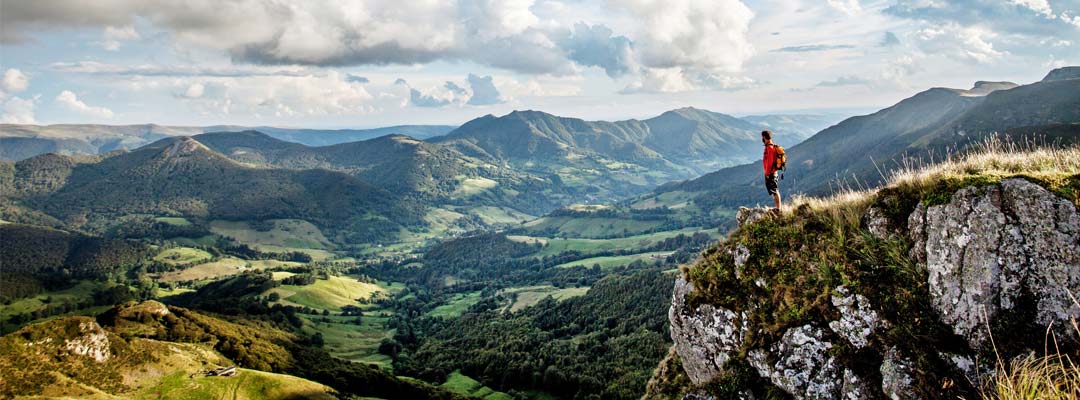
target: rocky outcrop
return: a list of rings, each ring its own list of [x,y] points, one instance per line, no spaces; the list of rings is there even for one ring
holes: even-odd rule
[[[780,341],[767,351],[763,349],[753,349],[748,354],[748,361],[757,371],[759,375],[770,380],[773,384],[799,399],[830,399],[837,398],[843,385],[843,371],[836,359],[827,353],[834,345],[826,339],[824,331],[809,324],[787,330]]]
[[[1056,326],[1059,338],[1076,337],[1069,321],[1080,317],[1080,309],[1069,293],[1080,293],[1080,215],[1075,204],[1026,179],[1011,178],[996,184],[966,187],[944,196],[935,194],[926,198],[947,200],[941,204],[918,203],[907,219],[872,205],[863,214],[860,227],[878,239],[852,251],[855,257],[841,260],[863,269],[858,271],[838,269],[845,276],[825,304],[815,303],[814,315],[779,329],[748,320],[772,322],[777,314],[761,314],[762,302],[781,301],[793,289],[778,279],[745,275],[785,268],[784,262],[796,263],[800,254],[809,254],[815,249],[795,235],[792,247],[799,252],[778,262],[762,263],[747,246],[760,245],[759,231],[739,230],[709,260],[708,268],[731,268],[731,277],[709,282],[712,286],[737,285],[750,298],[739,308],[729,309],[710,304],[687,305],[695,290],[693,284],[681,279],[677,282],[669,315],[674,349],[694,387],[688,390],[708,396],[708,384],[730,372],[727,364],[735,358],[773,386],[798,399],[870,398],[911,399],[933,398],[955,384],[967,385],[964,393],[976,392],[993,372],[975,362],[980,351],[988,349],[988,329],[1007,316],[1009,323],[1036,327]],[[874,286],[878,276],[888,278],[898,273],[919,279],[917,291],[907,287],[903,296],[871,295],[891,288]],[[779,218],[785,225],[775,232],[790,232],[799,222],[818,230],[822,221],[805,210],[805,220],[797,213]],[[740,209],[738,219],[742,226],[771,216],[766,210]],[[918,314],[897,316],[900,304]],[[793,269],[790,274],[797,283],[806,269]],[[932,340],[904,335],[935,335]],[[814,263],[802,263],[793,268],[815,267]],[[808,291],[802,294],[817,297],[821,291]],[[866,274],[870,280],[860,280],[858,274]],[[1043,343],[1041,333],[1033,341]]]
[[[65,340],[62,347],[71,354],[81,356],[91,357],[95,362],[102,363],[108,361],[112,356],[109,340],[105,330],[95,322],[88,321],[78,323],[79,336]]]
[[[880,372],[882,376],[882,390],[887,397],[893,400],[900,400],[904,399],[911,400],[921,399],[915,388],[915,381],[912,375],[911,361],[907,358],[902,356],[897,348],[893,347],[886,352],[880,368]]]
[[[768,217],[773,212],[769,209],[761,208],[754,208],[740,207],[737,212],[736,219],[738,226],[741,226],[752,223],[758,220]]]
[[[982,346],[988,337],[986,326],[1002,313],[1015,309],[1026,295],[1035,305],[1034,313],[1036,323],[1042,326],[1056,325],[1061,335],[1075,334],[1068,327],[1069,318],[1080,317],[1080,308],[1069,296],[1080,291],[1080,224],[1080,217],[1074,204],[1025,179],[1006,179],[999,185],[964,188],[953,194],[948,203],[930,206],[920,205],[909,219],[909,229],[913,243],[912,258],[925,266],[929,274],[929,287],[933,306],[958,335],[963,336],[974,349]]]
[[[690,309],[686,303],[688,295],[694,291],[693,285],[683,279],[679,279],[676,283],[673,295],[672,305],[669,311],[669,319],[674,347],[682,361],[683,367],[687,375],[694,384],[702,384],[707,383],[723,374],[725,364],[736,354],[743,344],[747,328],[741,317],[730,310],[706,304]]]
[[[862,348],[867,346],[870,337],[877,329],[887,327],[888,323],[880,318],[877,312],[873,310],[868,299],[862,295],[852,294],[848,288],[841,286],[836,289],[837,295],[831,296],[832,304],[841,314],[840,320],[830,322],[829,326],[832,331],[844,338],[856,348]]]

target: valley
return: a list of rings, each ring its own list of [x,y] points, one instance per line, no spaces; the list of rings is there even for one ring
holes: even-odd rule
[[[738,207],[768,203],[761,186],[758,131],[775,128],[790,154],[784,195],[826,195],[879,187],[888,175],[932,164],[941,153],[963,154],[989,142],[1037,137],[1035,146],[1064,149],[1080,143],[1080,76],[1068,69],[1035,83],[979,82],[971,90],[930,89],[873,114],[836,121],[813,115],[736,117],[694,108],[679,108],[645,120],[589,121],[527,110],[477,118],[458,127],[396,127],[371,133],[262,129],[218,132],[207,128],[131,128],[141,145],[98,151],[61,151],[0,162],[0,334],[0,383],[0,398],[47,393],[51,396],[298,398],[466,398],[505,399],[639,398],[672,345],[668,314],[676,281],[694,267],[702,282],[732,280],[751,292],[750,284],[701,266],[702,258],[736,231]],[[241,366],[239,380],[197,375],[199,369]],[[117,127],[68,127],[68,132],[121,132]],[[1078,178],[1071,175],[1054,185],[1066,197]],[[799,309],[777,318],[798,321],[807,310]],[[834,253],[842,253],[843,243],[817,244]],[[705,293],[727,300],[722,289],[708,285]],[[824,229],[800,213],[805,230]],[[970,182],[943,180],[942,190]],[[5,149],[5,154],[27,154],[33,150]]]

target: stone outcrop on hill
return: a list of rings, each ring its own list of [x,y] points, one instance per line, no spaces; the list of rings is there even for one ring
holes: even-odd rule
[[[993,352],[989,335],[1014,337],[1022,332],[992,330],[1023,326],[1045,328],[1052,325],[1061,343],[1075,343],[1076,332],[1070,323],[1080,316],[1080,306],[1069,294],[1080,292],[1080,216],[1074,203],[1029,180],[1014,178],[992,184],[962,188],[933,203],[919,202],[910,214],[897,216],[876,206],[867,208],[861,227],[878,241],[911,244],[907,257],[922,274],[930,298],[924,301],[943,329],[934,331],[949,348],[917,348],[883,334],[893,326],[879,304],[846,286],[833,287],[828,309],[815,321],[785,328],[779,337],[764,345],[752,338],[764,329],[746,317],[759,307],[759,301],[782,301],[779,297],[751,299],[743,309],[722,307],[695,293],[695,285],[684,277],[677,281],[669,314],[674,352],[691,384],[680,392],[709,397],[720,382],[730,382],[730,376],[750,371],[770,386],[798,399],[914,399],[935,397],[936,387],[919,386],[917,361],[941,369],[935,372],[945,386],[962,381],[974,388],[991,374],[985,365],[977,366],[975,360]],[[743,270],[752,254],[743,243],[728,242],[720,245],[736,276],[750,273]],[[747,209],[738,213],[740,224],[758,223],[766,214]],[[760,278],[739,276],[736,282],[761,280],[760,288],[773,283]],[[1033,348],[1042,349],[1042,338],[1026,338]],[[753,395],[747,388],[739,396]]]

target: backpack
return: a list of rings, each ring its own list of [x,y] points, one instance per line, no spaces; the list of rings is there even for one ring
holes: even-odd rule
[[[775,144],[773,144],[773,148],[774,148],[776,152],[776,156],[774,166],[777,171],[786,171],[786,164],[787,160],[785,151],[783,147]],[[783,177],[783,172],[781,172],[781,180]]]

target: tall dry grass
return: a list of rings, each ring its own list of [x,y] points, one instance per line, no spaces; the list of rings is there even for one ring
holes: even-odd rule
[[[1052,186],[1066,184],[1065,179],[1080,174],[1080,146],[1057,148],[1042,146],[1034,142],[1017,143],[991,138],[961,153],[944,155],[938,162],[933,156],[926,159],[906,159],[882,174],[886,182],[884,187],[893,188],[903,192],[920,193],[929,191],[943,181],[978,177],[987,180],[997,180],[1017,176],[1023,176],[1040,180]],[[789,203],[794,210],[805,205],[815,210],[825,212],[836,221],[856,224],[872,201],[877,189],[847,186],[841,188],[833,195],[824,198],[794,195]]]
[[[921,162],[906,160],[890,171],[887,177],[888,186],[894,187],[904,190],[922,190],[947,179],[959,179],[975,176],[995,178],[1003,178],[1021,175],[1052,182],[1064,176],[1080,174],[1080,147],[1076,146],[1061,148],[1045,147],[1033,142],[1017,143],[991,138],[958,155],[945,157],[941,162]]]

